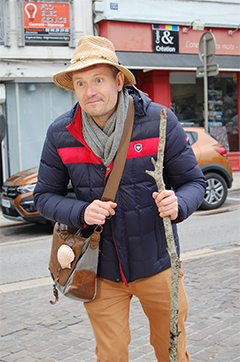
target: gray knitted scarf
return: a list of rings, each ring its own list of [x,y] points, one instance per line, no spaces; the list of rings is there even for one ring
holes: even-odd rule
[[[123,87],[123,91],[119,92],[118,105],[115,111],[109,118],[103,128],[100,128],[86,112],[81,109],[82,121],[82,126],[83,136],[85,140],[88,145],[97,156],[100,157],[106,167],[108,167],[113,159],[118,149],[122,134],[127,113],[129,101],[128,93],[125,87]]]

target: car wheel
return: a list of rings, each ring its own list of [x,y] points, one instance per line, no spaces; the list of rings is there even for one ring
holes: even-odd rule
[[[206,191],[203,202],[200,207],[201,209],[208,210],[219,208],[225,201],[227,196],[227,184],[223,177],[216,173],[207,173],[206,175],[205,173],[206,181]]]

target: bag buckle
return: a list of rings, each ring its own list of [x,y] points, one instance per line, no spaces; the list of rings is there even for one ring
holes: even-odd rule
[[[100,241],[100,235],[103,230],[103,227],[99,225],[97,225],[95,229],[94,230],[94,231],[90,237],[90,246],[92,249],[96,249],[97,248]]]

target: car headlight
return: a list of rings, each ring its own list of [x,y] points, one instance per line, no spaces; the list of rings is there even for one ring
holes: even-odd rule
[[[29,192],[33,192],[36,185],[37,184],[28,184],[24,185],[17,187],[17,191],[22,194],[25,193]]]

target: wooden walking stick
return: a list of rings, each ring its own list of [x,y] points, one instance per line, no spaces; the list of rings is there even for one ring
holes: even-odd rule
[[[179,268],[180,262],[176,250],[172,229],[171,221],[169,215],[163,218],[164,228],[168,247],[167,248],[170,257],[171,263],[171,307],[170,330],[170,336],[169,359],[170,362],[177,362],[177,352],[178,334],[178,301],[179,279]],[[151,160],[154,166],[154,171],[145,171],[155,179],[159,192],[163,191],[165,187],[162,174],[163,172],[163,162],[165,145],[166,133],[166,122],[167,120],[166,109],[162,109],[160,115],[160,119],[159,142],[158,149],[157,162],[152,158]]]

